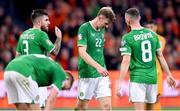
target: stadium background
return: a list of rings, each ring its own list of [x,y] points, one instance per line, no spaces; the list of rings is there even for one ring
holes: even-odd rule
[[[179,81],[180,79],[178,70],[180,69],[180,24],[180,0],[0,0],[0,62],[1,78],[3,75],[3,71],[8,62],[15,57],[15,51],[18,39],[20,34],[25,30],[32,26],[30,19],[30,15],[32,10],[41,8],[46,9],[49,15],[51,23],[50,27],[50,31],[48,33],[50,39],[54,42],[56,38],[54,34],[54,26],[59,26],[63,33],[63,38],[62,47],[59,54],[55,59],[62,65],[64,69],[77,71],[77,48],[76,44],[77,38],[77,32],[80,25],[84,22],[93,19],[96,15],[99,9],[103,6],[111,6],[114,11],[116,15],[116,20],[110,27],[105,34],[106,43],[105,44],[105,58],[108,70],[116,70],[117,72],[110,74],[114,76],[118,74],[118,71],[121,60],[122,59],[119,52],[119,47],[121,44],[121,38],[123,34],[127,33],[128,29],[125,24],[124,17],[124,11],[130,7],[135,7],[139,8],[141,15],[141,23],[152,20],[156,20],[158,25],[158,33],[165,37],[167,44],[164,51],[164,55],[169,65],[170,69],[174,71],[173,74],[177,76]],[[0,96],[0,108],[2,107],[3,103],[1,103],[6,96]],[[0,94],[3,95],[4,94],[2,89],[3,85],[0,86]],[[179,94],[177,97],[172,97],[176,100],[179,100]],[[2,77],[0,81],[3,84]],[[128,101],[127,96],[126,99],[125,101]],[[169,101],[168,98],[167,96],[167,101]],[[179,89],[176,91],[180,91]]]

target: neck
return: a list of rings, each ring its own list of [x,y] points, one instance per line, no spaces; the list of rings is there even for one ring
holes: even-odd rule
[[[132,23],[130,26],[132,30],[135,29],[142,29],[143,28],[140,24],[139,22],[135,23]]]
[[[33,25],[33,28],[36,29],[40,29],[42,28],[38,25]]]
[[[97,17],[91,21],[93,27],[97,30],[98,30],[98,18]]]

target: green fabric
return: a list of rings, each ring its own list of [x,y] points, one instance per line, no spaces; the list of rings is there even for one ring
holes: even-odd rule
[[[38,86],[48,86],[52,84],[54,84],[58,89],[59,90],[61,89],[62,83],[66,78],[66,75],[64,71],[61,66],[50,58],[43,55],[31,54],[27,55],[23,55],[14,59],[9,63],[5,69],[5,71],[14,71],[18,72],[24,76],[26,77],[30,77],[37,82]]]
[[[121,53],[121,55],[125,55],[126,54],[131,55],[130,66],[130,78],[131,82],[143,83],[152,84],[156,84],[157,80],[156,61],[156,50],[160,48],[159,40],[158,39],[157,35],[153,32],[145,28],[138,30],[133,30],[127,34],[124,35],[122,39],[122,45],[120,49]]]
[[[98,30],[100,31],[95,30],[90,23],[91,22],[87,22],[83,24],[82,24],[79,29],[78,34],[78,40],[77,45],[79,46],[83,46],[87,47],[87,48],[86,52],[98,63],[102,66],[106,68],[105,63],[103,50],[104,48],[104,34],[105,30],[103,29]],[[79,56],[78,59],[78,73],[80,78],[94,78],[99,77],[101,76],[94,67],[93,67],[89,65]]]

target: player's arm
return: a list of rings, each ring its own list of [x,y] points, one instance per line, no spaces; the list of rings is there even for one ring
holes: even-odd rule
[[[54,87],[53,87],[50,92],[50,95],[49,95],[46,103],[45,110],[49,110],[53,109],[54,103],[55,105],[56,98],[58,94],[58,92],[56,88]]]
[[[165,38],[159,35],[157,35],[161,37],[159,37],[159,41],[161,46],[161,48],[162,53],[166,45],[166,41]]]
[[[17,57],[21,55],[20,51],[21,53],[20,44],[20,37],[16,48],[16,55],[15,56]]]
[[[17,50],[16,53],[16,57],[17,57],[21,55]]]
[[[130,62],[130,57],[132,56],[128,55],[123,55],[123,59],[121,64],[120,73],[118,81],[118,86],[119,84],[117,91],[118,89],[117,94],[118,94],[120,93],[118,93],[121,87],[121,84],[127,74],[129,68]],[[119,96],[120,96],[121,95],[119,95]]]
[[[122,95],[119,93],[119,91],[121,88],[121,84],[127,73],[129,68],[131,56],[131,48],[130,44],[129,44],[127,39],[125,38],[127,38],[125,34],[122,38],[120,52],[121,50],[121,54],[123,58],[121,64],[120,73],[118,83],[117,93],[119,97],[120,96]]]
[[[51,54],[56,56],[59,52],[61,46],[62,34],[60,29],[56,27],[55,28],[55,33],[57,37],[57,38],[54,44],[51,42],[48,36],[45,32],[42,32],[40,37],[38,39],[40,40],[38,40],[41,47],[45,50]]]
[[[109,74],[107,70],[100,65],[93,59],[92,59],[91,55],[90,57],[89,55],[86,51],[86,46],[78,46],[79,56],[88,64],[95,68],[96,68],[97,71],[103,76],[107,76]]]
[[[61,45],[62,38],[62,34],[61,30],[57,27],[55,27],[55,33],[57,37],[57,38],[54,44],[55,47],[54,48],[51,52],[51,54],[56,55],[54,56],[58,55]]]
[[[161,50],[159,48],[157,51],[157,58],[158,58],[161,65],[161,66],[165,72],[167,76],[167,79],[168,83],[171,87],[175,87],[175,80],[172,75],[170,71],[166,61],[163,55]]]

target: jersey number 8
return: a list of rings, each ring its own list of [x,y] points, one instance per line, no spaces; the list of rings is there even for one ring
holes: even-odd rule
[[[147,40],[142,42],[141,43],[142,56],[142,60],[145,62],[150,62],[152,60],[152,56],[151,45],[150,41]]]

